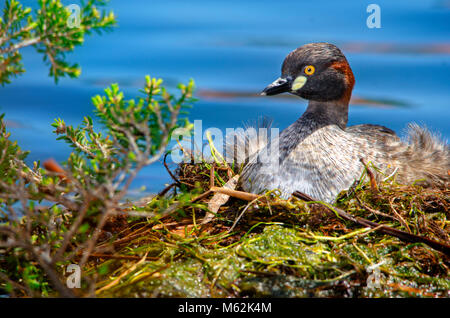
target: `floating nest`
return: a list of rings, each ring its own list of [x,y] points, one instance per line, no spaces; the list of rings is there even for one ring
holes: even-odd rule
[[[418,185],[401,185],[390,179],[373,187],[366,174],[350,189],[341,193],[335,205],[330,206],[293,197],[287,200],[281,199],[275,191],[246,200],[210,190],[224,186],[236,176],[237,169],[217,163],[182,164],[172,173],[175,182],[143,205],[133,205],[129,210],[134,213],[112,219],[105,227],[105,239],[91,256],[87,273],[97,274],[96,296],[102,297],[450,297],[449,255],[421,241],[410,241],[382,232],[379,228],[391,228],[399,232],[423,238],[445,247],[450,245],[450,190],[446,188],[424,188]],[[367,220],[380,226],[364,226],[341,217],[336,211],[342,211],[359,220]]]

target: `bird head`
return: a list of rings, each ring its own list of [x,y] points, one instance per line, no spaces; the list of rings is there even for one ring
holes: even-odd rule
[[[274,95],[286,92],[296,95],[308,100],[321,101],[332,101],[345,100],[348,104],[355,81],[353,74],[347,60],[341,51],[334,45],[327,43],[311,43],[300,47],[288,54],[283,63],[281,77],[265,88],[261,94],[264,95]]]

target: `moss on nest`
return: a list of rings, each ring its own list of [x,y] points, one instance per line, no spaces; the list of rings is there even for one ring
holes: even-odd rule
[[[133,210],[155,215],[176,204],[176,212],[163,217],[133,217],[120,229],[111,226],[114,250],[91,259],[87,273],[99,273],[97,295],[102,297],[329,297],[450,297],[449,256],[421,243],[409,243],[341,219],[323,205],[294,198],[282,201],[275,191],[266,196],[266,200],[250,202],[232,198],[218,210],[211,222],[202,224],[211,195],[198,196],[208,190],[212,182],[220,187],[236,173],[231,169],[217,163],[181,164],[176,173],[178,189],[162,197],[155,197],[144,207],[134,207]],[[378,184],[377,192],[362,178],[355,186],[339,195],[336,206],[354,215],[411,233],[449,244],[450,221],[449,209],[450,189],[428,189],[415,185],[400,185],[391,180]],[[245,213],[233,229],[229,231],[245,208]]]

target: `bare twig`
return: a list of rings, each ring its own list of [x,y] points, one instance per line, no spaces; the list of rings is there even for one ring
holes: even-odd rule
[[[363,158],[360,158],[360,162],[364,165],[369,177],[370,181],[371,188],[373,192],[379,192],[379,191],[375,176],[374,175],[370,168],[368,166]]]
[[[340,209],[336,207],[332,207],[317,200],[304,200],[308,201],[323,205],[324,206],[344,219],[358,224],[366,227],[377,228],[377,231],[386,234],[396,237],[404,241],[414,243],[419,242],[424,243],[433,248],[437,250],[442,252],[447,255],[450,255],[450,245],[442,243],[429,239],[425,237],[419,236],[412,234],[370,221],[366,219],[359,217],[355,217]],[[296,190],[292,195],[299,198],[303,199],[308,196]]]
[[[395,198],[391,198],[389,201],[390,208],[392,212],[393,212],[396,217],[397,220],[407,229],[410,234],[411,232],[411,231],[408,224],[403,218],[396,210],[393,205],[393,200],[394,202]]]
[[[201,224],[205,224],[209,222],[214,218],[215,214],[219,209],[222,205],[226,203],[230,197],[229,195],[217,192],[216,192],[209,202],[208,205],[208,209],[212,212],[207,212],[204,218],[201,223]],[[227,182],[224,186],[225,190],[226,189],[234,190],[237,185],[239,177],[239,175],[236,175]]]
[[[148,253],[147,251],[144,256],[136,263],[127,270],[122,273],[117,278],[107,285],[97,290],[96,289],[96,294],[99,294],[104,291],[118,284],[122,278],[132,272],[140,265],[146,260]]]

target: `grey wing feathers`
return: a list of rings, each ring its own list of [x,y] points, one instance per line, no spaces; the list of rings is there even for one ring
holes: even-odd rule
[[[347,133],[365,134],[373,136],[374,135],[381,135],[387,137],[394,137],[398,140],[398,137],[394,131],[384,126],[379,125],[367,124],[362,124],[360,125],[350,126],[345,129]]]

